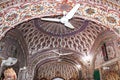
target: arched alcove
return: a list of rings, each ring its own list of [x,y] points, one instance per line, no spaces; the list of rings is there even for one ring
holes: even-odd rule
[[[46,78],[46,80],[54,80],[55,76],[57,78],[62,78],[64,80],[69,80],[71,78],[75,78],[73,79],[77,80],[79,76],[78,70],[77,72],[76,70],[73,64],[72,64],[68,62],[62,61],[63,60],[59,61],[52,61],[45,63],[38,67],[38,65],[36,70],[35,73],[35,78],[34,76],[35,79],[33,80],[36,80],[36,78],[39,80],[43,79],[41,78]]]
[[[1,50],[0,51],[0,58],[1,56],[2,60],[5,60],[9,58],[9,57],[16,58],[17,59],[17,63],[15,65],[9,66],[4,66],[3,65],[2,70],[1,74],[3,75],[4,71],[9,68],[13,68],[15,71],[17,75],[18,78],[18,76],[21,68],[24,68],[22,67],[27,66],[27,55],[28,53],[27,48],[24,43],[25,43],[22,35],[20,35],[19,31],[15,29],[13,29],[8,32],[7,33],[5,37],[0,41],[1,45],[0,43]]]

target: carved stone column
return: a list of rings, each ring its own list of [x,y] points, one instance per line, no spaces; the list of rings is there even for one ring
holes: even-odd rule
[[[34,71],[30,68],[27,67],[26,69],[20,69],[19,72],[18,76],[18,80],[33,80],[34,75]]]
[[[28,80],[26,78],[27,76],[26,75],[27,71],[25,70],[20,70],[18,74],[18,80]]]
[[[33,80],[34,76],[34,67],[31,65],[29,65],[28,70],[28,75],[26,76],[28,76],[26,80]]]
[[[94,71],[93,66],[86,66],[88,67],[87,74],[87,80],[94,80],[93,75]]]

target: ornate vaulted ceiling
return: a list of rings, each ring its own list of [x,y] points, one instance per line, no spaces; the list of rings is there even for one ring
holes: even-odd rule
[[[26,42],[28,46],[29,51],[30,51],[29,53],[33,54],[42,49],[57,48],[63,48],[70,49],[74,51],[76,51],[80,53],[84,53],[89,51],[94,43],[94,42],[100,33],[105,32],[103,31],[108,30],[108,28],[99,24],[87,20],[81,19],[80,18],[71,20],[71,22],[75,22],[72,24],[76,26],[77,27],[73,30],[72,30],[68,28],[67,29],[64,25],[52,22],[49,22],[41,21],[41,19],[39,18],[29,21],[25,22],[17,26],[17,27],[21,32],[23,35]],[[79,24],[76,24],[77,20]]]
[[[13,0],[11,1],[7,1],[1,2],[0,9],[0,38],[2,38],[8,30],[14,28],[19,30],[23,36],[28,48],[29,54],[32,55],[42,50],[57,49],[61,48],[69,50],[75,53],[78,53],[83,55],[90,52],[95,44],[94,44],[98,39],[101,34],[106,31],[112,31],[119,36],[120,20],[120,10],[119,12],[120,6],[114,2],[112,2],[109,0],[103,0],[99,1],[95,0],[48,0],[24,1],[25,0],[17,1]],[[59,18],[63,15],[63,11],[65,11],[69,12],[76,3],[77,3],[81,4],[78,10],[74,16],[70,21],[75,28],[75,29],[72,30],[66,27],[62,24],[53,22],[41,21],[40,17],[48,17]]]
[[[81,4],[79,9],[76,13],[76,16],[80,16],[81,18],[85,18],[85,19],[94,21],[105,26],[106,26],[112,30],[117,34],[119,35],[120,18],[119,13],[120,6],[114,3],[115,2],[120,2],[116,0],[112,4],[111,0],[110,1],[104,0],[99,1],[95,0],[77,0],[79,1],[73,0],[56,0],[50,1],[52,0],[40,1],[23,1],[25,0],[20,1],[16,1],[12,0],[14,1],[4,1],[0,6],[0,32],[1,37],[10,29],[16,25],[27,20],[39,17],[54,15],[61,15],[63,11],[67,11],[67,12],[77,3]]]
[[[15,39],[18,40],[19,44],[24,44],[27,55],[27,58],[28,62],[26,62],[31,75],[35,74],[34,73],[34,69],[37,68],[37,73],[41,72],[40,66],[42,68],[44,67],[40,65],[44,64],[51,73],[51,71],[48,65],[54,66],[54,65],[58,66],[61,65],[61,71],[62,70],[67,66],[72,70],[74,70],[74,68],[68,66],[69,65],[76,64],[74,65],[80,64],[86,68],[82,58],[84,56],[89,54],[92,55],[92,59],[93,61],[92,65],[94,66],[94,63],[99,65],[98,61],[104,57],[98,57],[96,63],[95,61],[95,57],[97,54],[97,50],[96,50],[106,38],[112,38],[110,42],[112,42],[113,36],[120,36],[120,8],[119,1],[117,0],[64,0],[24,0],[9,0],[7,1],[1,1],[0,6],[0,37],[1,39],[6,35],[4,34],[8,35],[13,34],[17,36]],[[80,6],[78,10],[74,16],[70,21],[71,24],[75,27],[74,29],[70,29],[64,26],[63,24],[54,22],[42,21],[41,18],[42,17],[61,18],[63,15],[63,11],[69,12],[76,3],[80,3]],[[61,64],[65,61],[66,64],[63,67]],[[56,61],[56,64],[52,63],[52,61]],[[69,55],[64,55],[65,53],[69,53]],[[41,75],[36,74],[39,78]],[[44,69],[43,70],[43,72],[47,72]],[[8,32],[10,29],[10,33]],[[49,63],[46,62],[51,62]],[[89,66],[91,65],[86,65]],[[15,30],[15,34],[14,33]]]

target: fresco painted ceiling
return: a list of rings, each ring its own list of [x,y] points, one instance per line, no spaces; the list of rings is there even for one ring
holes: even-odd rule
[[[112,3],[112,1],[104,0],[33,0],[35,1],[31,0],[30,1],[26,0],[13,0],[11,1],[7,1],[1,2],[0,9],[0,38],[4,37],[7,32],[13,28],[14,28],[20,31],[23,36],[24,39],[27,46],[28,51],[30,60],[29,61],[30,65],[33,67],[41,61],[45,59],[49,59],[52,60],[53,58],[57,58],[58,60],[63,59],[69,59],[72,61],[70,62],[75,61],[79,63],[81,62],[83,56],[89,54],[89,53],[94,55],[94,53],[97,54],[97,52],[91,52],[94,47],[94,51],[98,48],[98,44],[99,46],[101,42],[96,40],[102,40],[106,39],[102,36],[106,35],[105,32],[107,33],[107,31],[112,31],[119,36],[120,34],[119,30],[120,26],[120,8],[119,4],[115,2],[116,3]],[[50,17],[54,18],[55,17],[59,18],[59,17],[63,16],[63,11],[69,12],[74,6],[77,2],[81,5],[80,6],[73,18],[69,21],[75,26],[75,29],[71,30],[71,29],[65,27],[64,25],[59,23],[42,21],[40,18],[43,17]],[[55,53],[54,50],[58,53],[64,54],[65,50],[72,53],[72,55],[68,55],[63,57]],[[109,35],[110,37],[114,35]],[[83,65],[86,64],[85,62]]]
[[[120,4],[120,1],[119,0],[102,0],[107,2],[111,2],[112,4],[116,4],[119,5]],[[15,1],[22,2],[22,1],[24,2],[25,0],[0,0],[0,3],[5,3],[5,2],[14,1],[15,2]],[[56,1],[68,1],[68,0],[56,0]],[[99,0],[91,0],[91,2],[98,1],[99,2]],[[28,0],[28,1],[39,1],[39,0]],[[72,1],[72,0],[69,0],[69,1]],[[26,1],[27,1],[27,0]],[[54,0],[53,1],[54,1]]]
[[[71,20],[71,22],[77,22],[78,20],[79,19],[79,24],[74,23],[72,24],[74,25],[76,24],[76,29],[72,30],[68,28],[67,29],[64,25],[55,23],[53,22],[49,22],[41,21],[40,17],[35,19],[31,20],[23,23],[15,27],[20,31],[21,31],[22,35],[23,35],[28,47],[29,51],[30,54],[34,54],[38,51],[45,49],[49,49],[50,48],[52,49],[61,47],[62,48],[70,49],[79,53],[83,53],[87,52],[91,49],[94,42],[99,35],[103,32],[108,30],[110,29],[106,27],[91,21],[85,20],[80,18],[76,19]]]
[[[5,34],[5,33],[16,25],[18,25],[18,24],[31,19],[40,17],[49,16],[60,15],[65,11],[69,12],[76,3],[79,3],[80,5],[79,9],[78,10],[75,15],[76,16],[78,16],[87,20],[91,20],[103,25],[106,26],[112,30],[119,36],[120,20],[120,10],[119,12],[120,6],[116,4],[111,2],[112,1],[103,0],[99,1],[95,0],[47,0],[41,1],[43,0],[37,1],[39,0],[33,1],[17,1],[19,0],[15,1],[13,0],[11,1],[6,1],[2,3],[1,2],[0,9],[0,38],[2,38]],[[117,0],[116,1],[117,3]]]

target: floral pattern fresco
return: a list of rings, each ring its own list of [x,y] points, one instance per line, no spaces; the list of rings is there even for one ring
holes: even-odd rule
[[[93,3],[88,0],[88,2],[87,2],[83,0],[77,0],[79,1],[71,0],[64,0],[60,1],[56,0],[50,1],[52,0],[38,0],[38,1],[22,3],[23,4],[18,3],[18,5],[16,5],[6,8],[1,9],[0,12],[0,38],[5,35],[6,32],[16,25],[25,21],[28,20],[39,17],[54,15],[60,15],[65,11],[69,12],[76,3],[76,2],[80,4],[80,6],[77,12],[76,11],[76,15],[81,17],[82,18],[83,18],[97,22],[109,28],[113,29],[118,29],[120,26],[120,12],[116,10],[109,7],[104,6],[99,3],[100,4]],[[5,29],[3,28],[7,26],[7,29]],[[118,33],[120,32],[115,32]],[[117,30],[113,30],[115,31]]]

